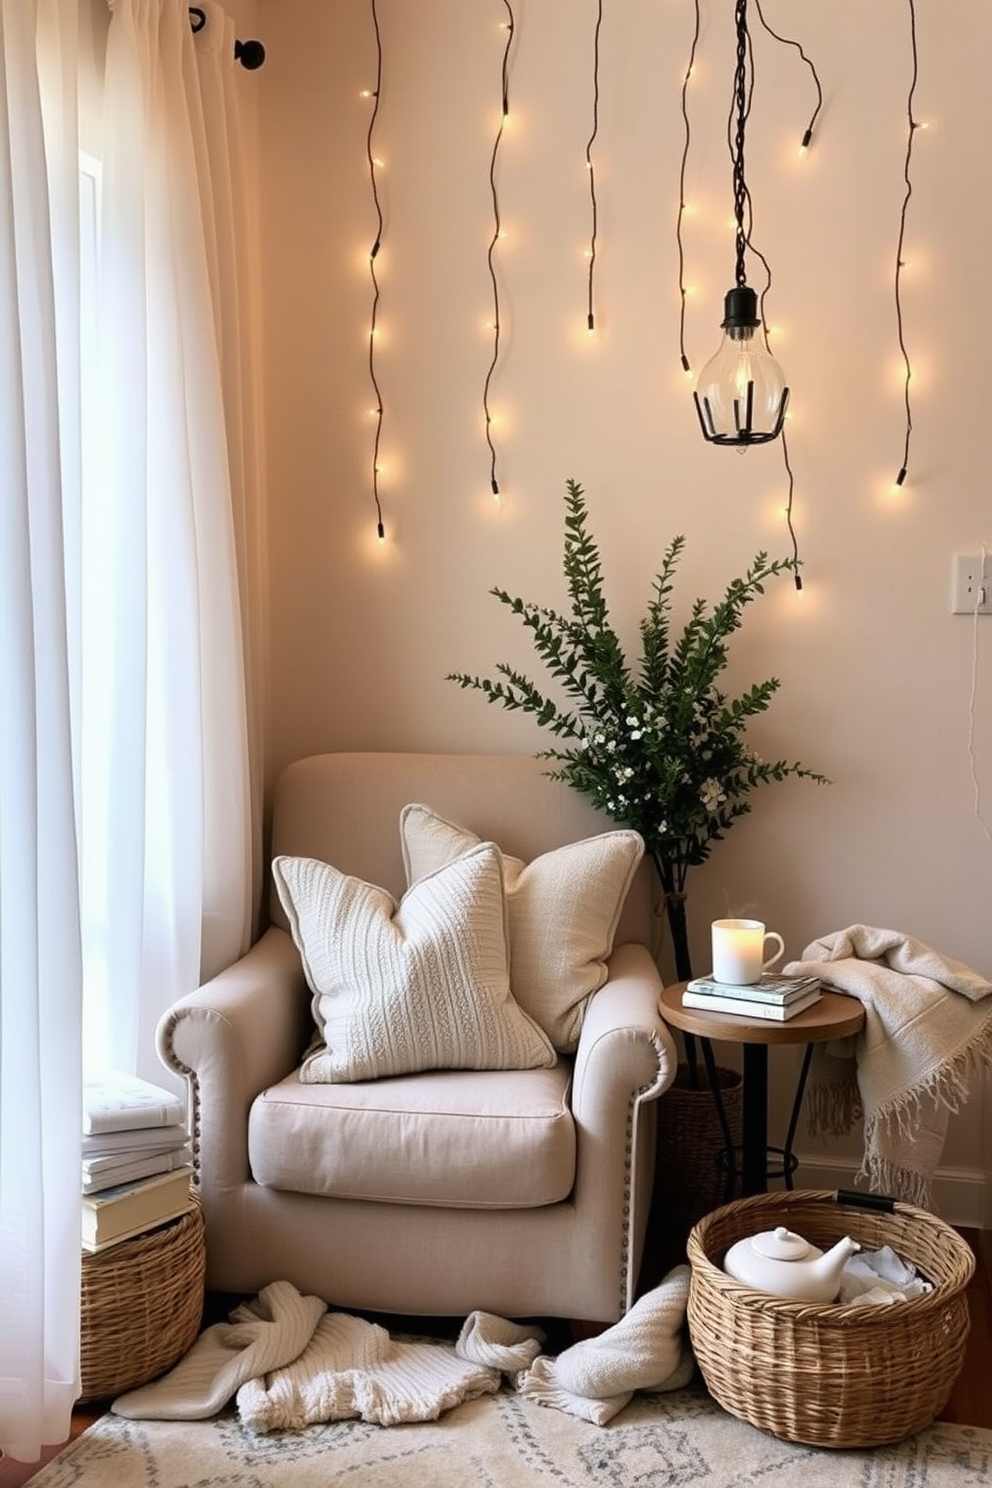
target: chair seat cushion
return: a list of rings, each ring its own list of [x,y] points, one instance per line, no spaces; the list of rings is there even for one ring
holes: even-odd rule
[[[249,1162],[255,1182],[280,1190],[359,1200],[474,1209],[538,1207],[563,1201],[572,1190],[575,1173],[575,1131],[568,1101],[572,1061],[562,1059],[554,1068],[502,1071],[443,1071],[344,1084],[306,1084],[296,1072],[254,1099],[249,1116]]]

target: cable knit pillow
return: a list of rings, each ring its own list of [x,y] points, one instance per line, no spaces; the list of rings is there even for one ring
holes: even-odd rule
[[[499,849],[486,842],[421,880],[398,903],[384,890],[313,859],[282,856],[273,861],[273,876],[313,995],[312,1008],[320,1039],[305,1057],[300,1079],[312,1083],[352,1082],[433,1069],[516,1069],[554,1066],[557,1057],[548,1039],[513,999],[509,984],[505,902]]]
[[[607,980],[606,965],[625,898],[644,851],[643,838],[633,830],[619,829],[581,840],[541,855],[528,864],[503,854],[503,871],[509,916],[510,984],[517,1002],[538,1023],[559,1053],[572,1053],[577,1046],[583,1018],[590,998]],[[407,884],[414,884],[479,844],[475,834],[443,818],[426,805],[413,803],[402,808],[400,830]]]

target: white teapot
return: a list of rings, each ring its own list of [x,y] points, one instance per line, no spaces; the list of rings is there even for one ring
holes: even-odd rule
[[[825,1253],[782,1225],[774,1230],[742,1239],[730,1247],[724,1259],[724,1268],[729,1275],[749,1287],[794,1300],[831,1303],[839,1293],[843,1268],[847,1258],[861,1248],[851,1237],[844,1237]]]

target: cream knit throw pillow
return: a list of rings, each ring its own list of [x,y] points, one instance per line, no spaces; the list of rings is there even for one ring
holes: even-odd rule
[[[542,1031],[514,1001],[509,984],[505,902],[499,849],[487,842],[415,885],[398,905],[386,891],[311,858],[276,857],[273,875],[313,996],[312,1009],[321,1041],[308,1052],[299,1077],[307,1083],[352,1082],[433,1069],[519,1069],[554,1066],[557,1055]]]
[[[606,965],[626,895],[644,852],[643,839],[635,831],[620,829],[569,844],[536,857],[529,863],[503,854],[503,871],[509,913],[510,985],[519,1004],[542,1028],[560,1053],[575,1052],[587,1003],[608,977]],[[478,836],[438,815],[428,806],[413,802],[403,808],[399,822],[407,883],[412,885],[479,844]]]

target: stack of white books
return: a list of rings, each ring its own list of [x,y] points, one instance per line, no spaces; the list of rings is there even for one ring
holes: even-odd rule
[[[84,1085],[82,1152],[83,1247],[93,1251],[185,1213],[191,1202],[192,1156],[184,1101],[171,1091],[129,1074],[115,1073]]]
[[[757,983],[744,986],[719,982],[711,976],[693,978],[687,984],[681,1000],[684,1007],[776,1021],[785,1021],[816,1003],[822,996],[820,980],[815,976],[789,976],[782,973],[765,972]]]

